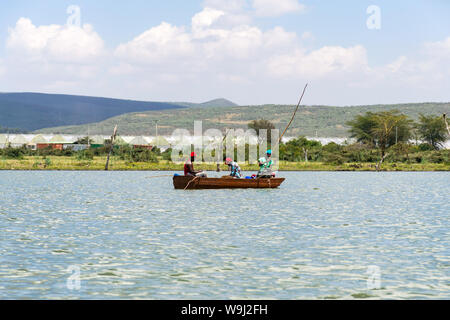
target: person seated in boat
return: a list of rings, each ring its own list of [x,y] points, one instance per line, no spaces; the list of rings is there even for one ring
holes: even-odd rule
[[[231,173],[230,174],[231,177],[237,178],[241,178],[241,169],[237,162],[234,161],[230,158],[226,158],[224,162],[229,168]]]
[[[260,168],[257,174],[258,179],[259,178],[270,178],[274,177],[274,173],[272,171],[273,160],[271,159],[272,153],[271,149],[266,152],[266,157],[262,157],[258,159],[258,163]]]
[[[205,174],[202,170],[198,171],[194,170],[194,166],[193,163],[195,162],[196,154],[195,152],[192,152],[190,156],[190,160],[189,158],[184,165],[184,175],[187,176],[206,177],[207,177],[206,172]]]

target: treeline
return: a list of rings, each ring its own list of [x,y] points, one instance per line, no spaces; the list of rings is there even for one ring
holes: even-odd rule
[[[420,115],[417,123],[398,111],[369,112],[357,116],[347,124],[350,128],[350,136],[354,142],[341,145],[332,142],[324,145],[317,141],[309,140],[302,136],[279,145],[279,160],[293,162],[320,162],[337,165],[347,163],[377,163],[377,168],[381,166],[383,162],[424,163],[450,164],[450,150],[444,148],[444,144],[450,135],[446,118],[441,116],[430,116]],[[72,156],[80,160],[91,160],[96,156],[106,156],[110,148],[110,141],[105,141],[105,146],[98,148],[92,148],[80,151],[75,151],[71,149],[63,150],[55,150],[50,148],[37,150],[31,150],[25,147],[0,149],[0,156],[8,158],[20,159],[26,156]],[[122,160],[133,162],[151,162],[156,163],[160,160],[171,160],[171,148],[162,153],[160,149],[135,148],[127,145],[115,145],[112,154]],[[270,131],[276,127],[269,121],[262,119],[249,122],[249,127],[259,132],[260,129],[267,129],[270,137]],[[78,140],[78,144],[88,144],[87,138]],[[249,146],[246,145],[246,161],[249,157]]]
[[[347,124],[350,128],[351,136],[357,143],[341,145],[332,143],[322,146],[320,142],[310,141],[303,137],[298,138],[280,146],[280,159],[288,161],[319,161],[327,163],[339,164],[353,162],[378,162],[380,166],[382,162],[431,163],[449,163],[450,150],[443,149],[445,142],[449,139],[448,124],[445,116],[429,116],[421,115],[417,123],[398,111],[394,110],[375,113],[371,112],[357,116]]]
[[[280,160],[292,162],[320,162],[337,165],[348,163],[378,163],[382,158],[380,151],[377,147],[358,142],[357,143],[340,145],[333,142],[323,145],[318,141],[313,141],[309,140],[304,137],[300,137],[280,146]],[[426,143],[415,144],[402,142],[398,143],[388,148],[383,161],[393,163],[399,162],[406,163],[441,163],[450,164],[450,150],[443,149],[437,150]]]
[[[63,150],[53,149],[50,147],[44,149],[32,150],[25,146],[17,148],[8,147],[0,150],[0,156],[12,159],[22,159],[27,156],[37,156],[45,158],[49,156],[59,156],[74,157],[78,160],[92,160],[97,156],[106,156],[109,151],[109,145],[98,148],[92,148],[84,150],[75,151],[70,148]],[[126,145],[124,146],[116,146],[113,148],[112,155],[118,157],[119,159],[131,162],[148,162],[157,163],[159,159],[170,160],[170,151],[162,152],[159,148],[154,148],[151,150],[143,148],[135,148]]]

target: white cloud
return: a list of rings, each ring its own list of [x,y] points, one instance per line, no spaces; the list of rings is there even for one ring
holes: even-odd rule
[[[258,56],[263,56],[276,47],[285,48],[284,45],[290,45],[296,41],[296,34],[285,30],[279,26],[265,32],[257,27],[244,24],[233,26],[225,26],[217,22],[229,13],[207,7],[193,17],[190,32],[182,27],[173,26],[167,23],[163,23],[146,31],[129,42],[119,45],[116,51],[116,56],[129,63],[134,62],[145,64],[159,63],[165,61],[177,59],[179,63],[188,61],[189,66],[205,64],[205,58],[215,62],[227,59],[229,64],[235,60],[252,59]]]
[[[228,12],[232,12],[237,13],[235,12],[243,11],[247,6],[247,0],[205,0],[204,3],[204,7],[207,8],[212,8]]]
[[[300,12],[305,10],[305,6],[297,1],[299,0],[252,0],[252,4],[258,16],[277,16],[288,13],[296,12]]]
[[[421,53],[414,56],[401,56],[385,66],[375,68],[374,71],[379,79],[389,80],[393,81],[397,85],[406,84],[404,85],[415,86],[430,85],[432,82],[434,87],[439,87],[448,82],[447,80],[450,76],[450,37],[441,41],[426,43],[423,46]]]
[[[9,32],[4,60],[0,60],[0,85],[3,91],[47,91],[151,100],[180,100],[201,101],[223,96],[241,103],[295,103],[298,89],[307,81],[312,82],[306,103],[348,104],[430,100],[448,100],[450,69],[450,37],[443,40],[425,44],[419,53],[409,53],[381,66],[370,66],[368,60],[368,53],[363,45],[356,44],[349,46],[314,46],[315,41],[306,41],[314,38],[309,30],[298,34],[277,26],[262,29],[252,22],[250,10],[258,11],[246,6],[245,1],[232,0],[228,8],[224,0],[207,0],[203,10],[193,16],[189,26],[174,25],[164,22],[148,29],[113,49],[106,49],[100,36],[88,24],[80,28],[56,25],[36,26],[28,19],[22,17]]]
[[[200,12],[194,15],[192,19],[192,26],[193,30],[203,29],[201,28],[209,27],[219,18],[225,14],[223,11],[214,9],[207,7]]]
[[[119,45],[116,51],[116,55],[121,58],[133,60],[133,61],[143,63],[158,63],[166,59],[173,58],[180,58],[184,56],[188,56],[194,54],[194,48],[190,34],[186,33],[183,27],[177,27],[165,22],[163,22],[158,26],[151,28],[127,43]]]
[[[307,31],[306,31],[302,33],[301,38],[303,40],[314,40],[314,36],[311,32]]]
[[[298,48],[294,53],[284,54],[269,58],[268,68],[269,72],[273,75],[281,77],[288,76],[302,77],[303,76],[316,78],[326,76],[333,73],[340,72],[366,72],[368,68],[366,49],[360,45],[349,48],[339,47],[325,47],[308,53]]]
[[[274,47],[272,48],[280,47],[283,51],[288,48],[296,45],[298,41],[296,33],[292,32],[289,32],[278,26],[272,29],[265,32],[264,35],[264,45],[267,47]]]
[[[428,52],[428,54],[440,56],[444,56],[448,58],[450,58],[450,37],[447,37],[447,38],[441,41],[428,43],[425,45]]]
[[[10,28],[6,45],[8,50],[12,51],[16,54],[36,60],[43,59],[68,62],[83,62],[97,58],[104,53],[104,47],[103,42],[99,35],[93,30],[92,26],[87,24],[82,27],[53,25],[36,27],[31,20],[24,18],[20,18],[17,22],[14,28]]]

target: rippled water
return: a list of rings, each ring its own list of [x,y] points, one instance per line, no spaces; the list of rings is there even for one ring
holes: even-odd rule
[[[450,173],[385,173],[313,172],[281,173],[287,180],[278,190],[206,190],[188,191],[174,190],[170,178],[148,178],[162,173],[140,172],[0,172],[0,299],[17,298],[46,299],[50,298],[197,299],[232,299],[371,298],[450,298],[450,221],[449,217]],[[80,290],[70,290],[66,284],[74,284],[77,267],[80,271]]]

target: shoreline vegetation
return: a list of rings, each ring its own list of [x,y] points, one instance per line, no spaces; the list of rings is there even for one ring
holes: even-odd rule
[[[82,160],[67,156],[26,156],[21,159],[0,159],[0,171],[12,170],[31,171],[105,171],[106,156],[100,156],[87,160]],[[299,162],[279,161],[279,171],[377,171],[375,162],[354,162],[337,164],[335,163],[313,162]],[[161,160],[157,163],[153,162],[132,162],[120,159],[120,157],[115,156],[110,159],[109,171],[183,171],[183,165],[174,163],[167,160]],[[380,171],[450,171],[450,164],[446,163],[384,163]],[[197,163],[195,168],[207,171],[216,171],[217,167],[216,164]],[[243,171],[252,171],[256,172],[259,167],[255,164],[249,164],[247,163],[240,166]],[[225,174],[228,172],[227,166],[221,165],[221,172]]]
[[[396,110],[357,115],[352,121],[348,122],[350,137],[357,141],[353,143],[337,144],[333,142],[323,145],[319,141],[308,140],[304,135],[281,144],[281,137],[276,143],[272,139],[272,130],[276,128],[270,121],[262,119],[250,122],[247,126],[260,136],[260,130],[267,130],[267,146],[258,144],[251,147],[248,143],[239,147],[235,144],[232,158],[240,161],[242,171],[258,171],[258,165],[247,163],[252,159],[251,154],[261,155],[267,148],[279,147],[278,171],[450,171],[450,149],[445,149],[444,144],[450,136],[450,131],[446,116],[429,116],[421,115],[418,123]],[[122,171],[182,171],[183,165],[171,161],[173,152],[178,153],[178,149],[169,147],[163,151],[156,146],[151,146],[141,138],[130,144],[116,137],[117,125],[112,138],[97,145],[89,137],[81,138],[74,144],[66,148],[60,143],[37,145],[35,150],[24,144],[19,148],[13,148],[10,143],[6,143],[6,148],[0,149],[0,170],[104,170],[110,155],[109,170]],[[202,159],[220,159],[228,155],[218,144],[203,148],[203,152],[210,153],[206,158],[199,158],[195,168],[207,171],[217,171],[216,163],[204,163]],[[220,169],[225,173],[228,167],[222,164]],[[190,145],[190,151],[194,151],[196,145]],[[283,133],[289,128],[289,123]],[[296,109],[292,118],[294,120]]]

